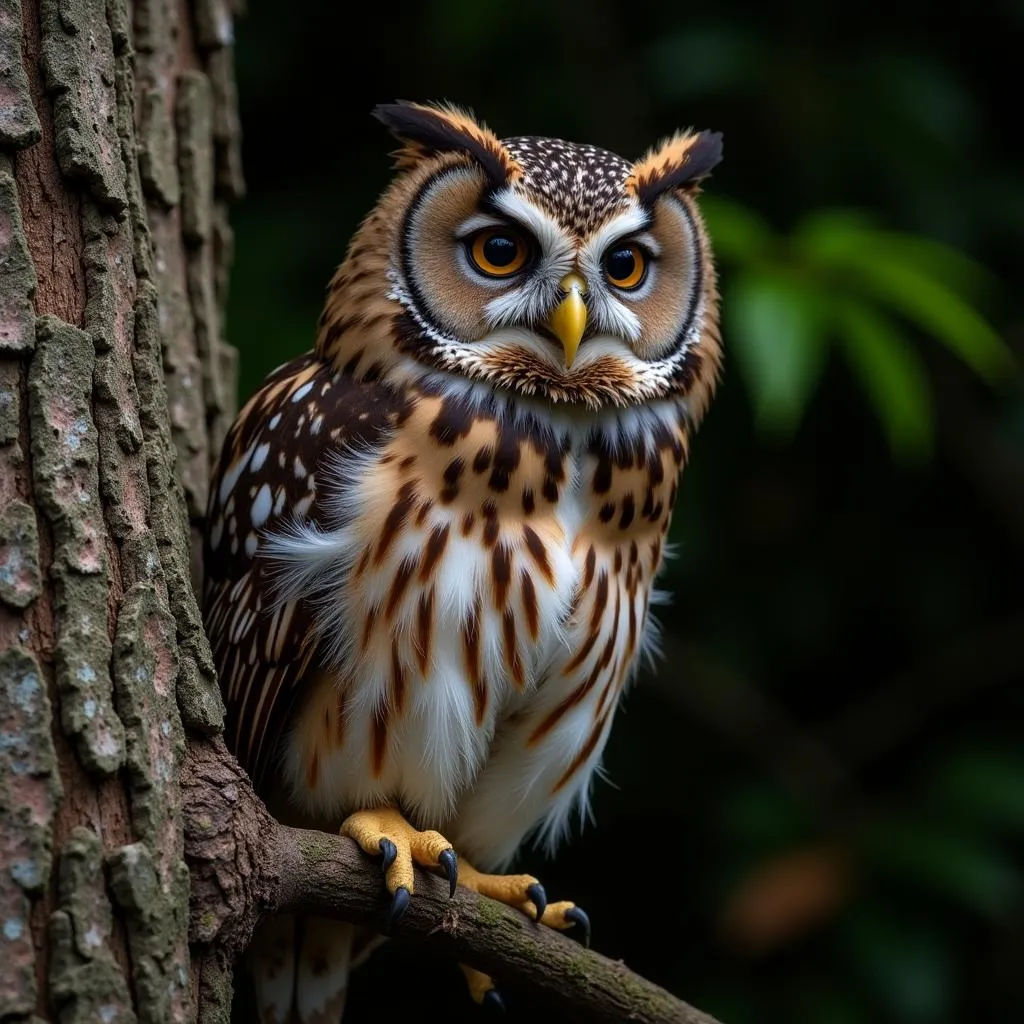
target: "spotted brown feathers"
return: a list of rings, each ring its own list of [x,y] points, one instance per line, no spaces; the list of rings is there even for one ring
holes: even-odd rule
[[[317,521],[324,513],[318,500],[317,475],[332,450],[376,443],[385,429],[400,423],[407,410],[394,394],[364,383],[357,385],[312,355],[303,356],[275,370],[242,410],[227,437],[214,477],[207,517],[204,593],[205,622],[227,702],[227,740],[255,781],[261,778],[288,716],[300,677],[316,661],[317,645],[311,630],[311,609],[301,600],[273,608],[273,567],[257,555],[261,537],[289,520]]]

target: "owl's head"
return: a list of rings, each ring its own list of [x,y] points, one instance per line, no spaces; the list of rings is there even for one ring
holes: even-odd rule
[[[361,226],[334,280],[321,324],[319,350],[356,376],[457,377],[547,402],[593,408],[630,406],[676,396],[689,396],[698,418],[713,388],[720,360],[715,277],[707,235],[695,201],[701,182],[722,157],[718,133],[677,133],[634,162],[593,146],[537,137],[500,138],[467,113],[451,107],[402,103],[378,107],[375,114],[401,142],[396,179]]]

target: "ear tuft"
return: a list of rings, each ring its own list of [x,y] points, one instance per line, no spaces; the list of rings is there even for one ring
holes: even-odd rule
[[[470,112],[449,104],[422,104],[400,101],[393,104],[378,105],[373,113],[404,145],[396,154],[396,167],[403,169],[414,166],[428,156],[446,152],[461,152],[475,160],[485,172],[494,186],[502,185],[522,172],[519,166],[494,134]]]
[[[696,191],[700,183],[722,159],[722,133],[705,131],[698,133],[678,133],[653,148],[635,164],[626,187],[644,206],[648,206],[664,192],[674,189]]]

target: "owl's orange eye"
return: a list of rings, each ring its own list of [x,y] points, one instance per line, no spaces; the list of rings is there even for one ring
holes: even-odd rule
[[[622,290],[631,290],[640,286],[646,277],[648,262],[644,250],[636,243],[626,243],[615,246],[608,251],[604,258],[604,266],[606,277],[611,284]]]
[[[523,239],[515,233],[506,228],[487,228],[475,235],[470,241],[468,248],[470,257],[476,268],[488,276],[504,278],[510,276],[520,270],[525,264],[529,255],[529,250]]]

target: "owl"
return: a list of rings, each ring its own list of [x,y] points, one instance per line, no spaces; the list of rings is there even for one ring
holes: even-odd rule
[[[313,350],[276,369],[242,409],[226,439],[212,480],[205,546],[204,615],[227,707],[227,740],[279,821],[349,835],[382,869],[393,922],[414,898],[414,865],[520,909],[542,925],[588,934],[587,914],[570,901],[550,902],[538,878],[504,872],[527,837],[554,849],[588,806],[588,797],[624,690],[656,640],[650,611],[689,440],[712,398],[721,362],[715,270],[695,196],[722,153],[718,133],[676,133],[635,163],[592,145],[535,137],[499,138],[472,115],[452,106],[398,103],[374,111],[399,142],[394,179],[356,232],[330,285]],[[262,1022],[337,1023],[351,970],[372,944],[369,934],[343,922],[282,917],[268,921],[254,939],[253,968]],[[492,978],[464,967],[471,996],[481,1003],[501,1003]]]

